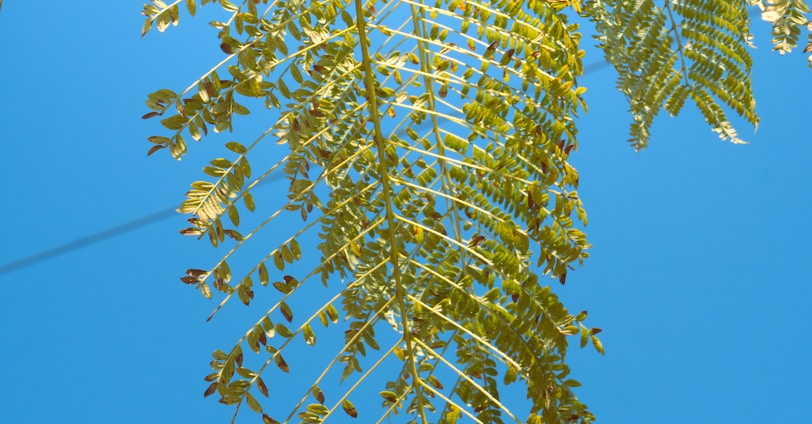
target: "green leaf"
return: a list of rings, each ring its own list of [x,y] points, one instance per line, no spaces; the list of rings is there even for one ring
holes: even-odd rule
[[[195,0],[186,0],[185,3],[189,14],[194,17],[196,13],[196,7]]]
[[[329,327],[329,321],[327,315],[324,311],[320,311],[318,314],[320,321],[325,328]]]
[[[262,408],[258,401],[248,392],[246,392],[245,395],[246,402],[250,409],[257,413],[262,413]]]
[[[143,38],[151,29],[153,24],[153,20],[150,18],[146,18],[142,26],[141,35]]]
[[[288,322],[292,322],[293,318],[293,315],[291,310],[289,306],[285,302],[281,302],[280,305],[280,311]],[[279,333],[283,335],[283,337],[288,337],[290,336],[286,336],[281,332]]]
[[[593,345],[597,352],[601,354],[601,355],[605,354],[605,352],[602,344],[598,338],[592,334],[591,338]]]
[[[331,304],[327,306],[325,310],[327,313],[331,321],[335,324],[338,322],[338,313],[336,307]]]
[[[269,281],[269,277],[267,268],[264,262],[259,264],[258,268],[258,272],[259,280],[261,285],[265,286],[267,285]]]
[[[243,198],[244,203],[247,209],[252,212],[255,210],[255,206],[254,202],[253,197],[249,192],[245,192]]]
[[[241,143],[234,141],[232,141],[225,144],[226,148],[234,152],[239,154],[243,154],[247,152],[247,149]]]
[[[307,406],[307,410],[312,413],[319,416],[323,416],[330,412],[328,408],[321,404],[310,404]]]
[[[280,250],[281,250],[281,254],[284,261],[284,262],[289,263],[293,263],[294,259],[293,255],[288,245],[284,245]]]
[[[275,282],[274,281],[273,286],[282,293],[284,294],[288,294],[292,292],[292,288],[286,284],[281,282]]]
[[[161,120],[161,124],[166,128],[170,130],[178,130],[182,129],[185,122],[184,116],[179,115],[175,115]]]
[[[296,240],[297,239],[293,239],[289,244],[290,251],[293,258],[293,260],[298,260],[302,257],[301,250],[299,244]]]
[[[284,260],[281,252],[278,250],[274,255],[274,263],[277,269],[281,271],[282,270],[284,270]]]
[[[396,403],[398,398],[396,394],[390,391],[383,391],[379,393],[381,397],[383,397],[386,401],[390,403]]]
[[[279,424],[279,422],[275,420],[266,414],[263,414],[262,416],[264,424]]]
[[[236,372],[242,377],[250,379],[255,377],[256,375],[257,374],[247,368],[241,367],[236,370]]]
[[[280,323],[277,323],[275,327],[276,332],[281,336],[285,338],[289,338],[292,336],[292,332],[284,325]]]
[[[316,341],[315,335],[313,331],[311,326],[308,324],[303,325],[302,333],[305,340],[306,344],[310,345],[314,345]]]
[[[228,207],[228,215],[230,220],[234,226],[239,226],[240,219],[239,218],[239,214],[236,208],[233,205]]]
[[[589,338],[589,332],[586,327],[581,327],[580,335],[580,347],[583,348],[588,344]]]
[[[313,386],[312,389],[313,396],[316,398],[319,403],[319,404],[323,405],[325,401],[325,397],[323,393],[319,387],[317,386]]]
[[[357,418],[358,414],[356,409],[352,403],[349,400],[345,399],[342,403],[342,407],[345,413],[351,417],[353,418]]]

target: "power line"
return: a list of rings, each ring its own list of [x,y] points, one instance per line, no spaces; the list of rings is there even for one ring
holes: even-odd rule
[[[148,225],[176,215],[176,207],[170,207],[116,226],[72,241],[43,251],[11,262],[0,266],[0,275],[7,274],[46,261],[55,257],[63,255],[87,246],[99,243],[103,241],[144,227]],[[259,182],[256,186],[258,187],[282,177],[284,174],[276,174],[268,177]]]
[[[11,262],[0,266],[0,275],[10,273],[36,264],[70,252],[105,240],[116,236],[130,232],[174,215],[176,208],[169,208],[151,214],[81,238]]]
[[[108,229],[97,232],[66,243],[5,264],[0,266],[0,275],[7,274],[48,260],[71,252],[144,227],[148,225],[168,218],[176,215],[176,207],[171,207],[127,222]],[[282,177],[284,174],[276,174],[262,180],[256,186],[258,187]]]
[[[601,62],[596,62],[584,65],[583,68],[583,74],[585,75],[589,73],[601,70],[608,67],[612,66],[609,62],[605,61],[599,61]]]

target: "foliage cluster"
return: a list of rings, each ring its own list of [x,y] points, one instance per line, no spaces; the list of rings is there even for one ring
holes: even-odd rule
[[[267,308],[230,348],[215,351],[205,393],[239,409],[244,403],[267,423],[282,421],[324,422],[341,413],[376,423],[404,413],[411,422],[591,422],[595,417],[576,396],[565,359],[570,336],[603,352],[597,329],[586,325],[587,312],[569,313],[542,276],[566,283],[568,271],[587,257],[586,213],[578,194],[579,173],[567,160],[578,144],[575,117],[585,111],[581,35],[573,18],[594,24],[606,59],[618,72],[617,86],[628,98],[632,119],[630,142],[637,149],[647,146],[651,123],[662,109],[675,116],[690,98],[722,139],[741,142],[725,114],[732,112],[758,124],[750,82],[749,21],[745,0],[606,1],[552,0],[388,0],[247,0],[235,5],[227,0],[179,0],[171,4],[155,0],[144,6],[144,33],[178,24],[182,9],[194,17],[198,4],[220,6],[225,20],[212,22],[224,59],[180,93],[165,88],[148,95],[146,118],[158,117],[168,133],[149,137],[150,154],[165,149],[178,160],[187,152],[187,139],[201,141],[210,132],[229,132],[257,101],[273,112],[273,122],[251,143],[228,141],[229,158],[215,158],[203,170],[208,179],[194,182],[178,212],[190,215],[191,226],[180,233],[208,239],[214,247],[227,245],[229,250],[213,267],[189,269],[181,279],[206,295],[223,299],[214,313],[234,297],[247,306],[259,299]],[[774,47],[783,53],[796,45],[808,8],[803,0],[751,1],[774,26]],[[343,342],[325,360],[314,379],[295,385],[284,377],[292,369],[284,357],[298,344],[311,345],[330,329],[343,332]],[[284,175],[288,187],[285,203],[275,210],[257,208],[253,188],[275,175]],[[271,228],[274,241],[249,268],[232,270],[232,256],[249,240]],[[288,146],[283,158],[258,174],[248,160],[262,142]],[[289,406],[258,401],[273,391],[300,391],[300,401]],[[361,391],[379,393],[380,414],[355,407]],[[247,231],[237,231],[243,213],[261,211],[263,222]],[[303,302],[319,283],[331,292],[325,302]],[[291,213],[302,220],[301,227],[269,226]],[[518,402],[507,395],[520,382],[528,402]],[[254,367],[244,354],[261,358]]]

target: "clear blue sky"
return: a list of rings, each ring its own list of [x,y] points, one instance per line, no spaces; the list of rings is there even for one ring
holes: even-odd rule
[[[626,143],[629,115],[608,68],[585,77],[591,111],[581,121],[580,150],[572,159],[581,172],[581,194],[587,205],[592,258],[556,290],[573,311],[589,310],[589,324],[600,327],[607,356],[571,349],[573,373],[584,385],[578,392],[603,423],[721,423],[804,422],[810,395],[811,276],[812,147],[808,135],[811,72],[800,52],[786,57],[770,54],[768,24],[757,20],[754,81],[762,122],[757,134],[742,124],[737,127],[750,145],[738,146],[720,142],[690,107],[678,120],[662,116],[654,126],[650,148],[636,154]],[[141,118],[146,94],[159,88],[182,89],[222,56],[206,15],[182,20],[181,27],[139,38],[141,2],[38,2],[10,0],[0,10],[0,77],[5,89],[0,114],[3,161],[0,172],[4,186],[0,265],[178,204],[191,181],[200,178],[200,165],[219,151],[212,143],[191,146],[191,155],[179,163],[162,153],[147,159],[145,138],[156,130]],[[220,253],[177,233],[185,219],[176,216],[28,268],[0,276],[0,356],[3,378],[0,400],[0,423],[173,423],[177,422],[226,423],[233,410],[202,396],[211,350],[231,346],[242,317],[204,322],[214,305],[177,280],[193,264],[209,264]],[[246,409],[242,422],[258,422]],[[593,50],[586,64],[601,60]]]

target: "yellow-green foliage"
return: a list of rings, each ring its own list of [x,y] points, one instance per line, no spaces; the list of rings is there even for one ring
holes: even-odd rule
[[[749,21],[745,0],[669,1],[642,0],[638,1],[610,1],[595,0],[587,2],[586,9],[600,34],[597,38],[608,62],[612,63],[619,74],[617,88],[627,96],[633,118],[630,142],[638,149],[645,148],[650,137],[649,130],[654,119],[663,108],[672,115],[677,115],[688,98],[694,101],[706,120],[720,137],[737,143],[742,142],[728,119],[722,106],[727,106],[754,125],[758,124],[750,78],[752,62],[746,47],[749,37]]]
[[[187,137],[199,142],[212,133],[231,132],[253,108],[266,108],[265,127],[249,142],[227,141],[227,158],[215,158],[202,170],[206,180],[194,182],[178,212],[188,214],[191,225],[181,232],[229,249],[215,265],[189,268],[180,280],[221,301],[214,314],[235,297],[244,305],[262,304],[255,320],[230,348],[214,351],[206,392],[228,405],[246,405],[266,422],[346,422],[349,416],[367,422],[389,422],[394,414],[405,414],[411,422],[470,422],[587,423],[595,418],[576,395],[565,357],[572,336],[602,352],[598,329],[585,326],[586,312],[571,314],[544,281],[566,282],[568,272],[587,257],[586,214],[577,192],[579,175],[567,159],[578,144],[575,116],[587,108],[577,79],[582,73],[581,35],[571,16],[589,17],[595,24],[606,58],[619,71],[618,88],[627,95],[633,116],[631,140],[637,149],[647,145],[651,123],[661,109],[676,115],[690,97],[719,136],[740,143],[724,112],[723,106],[757,125],[750,83],[749,24],[744,1],[702,0],[663,1],[495,0],[311,0],[179,1],[169,4],[156,0],[144,7],[144,33],[178,24],[183,9],[194,17],[198,5],[218,5],[224,19],[210,23],[217,31],[223,60],[180,93],[165,88],[148,95],[146,118],[159,117],[167,135],[150,136],[150,154],[165,149],[178,160],[187,153]],[[801,0],[762,6],[768,18],[796,29]],[[288,189],[255,203],[256,186],[279,175]],[[251,163],[268,163],[267,150],[258,154],[260,145],[280,148],[276,161],[253,170]],[[258,401],[272,393],[295,395],[298,402]],[[246,211],[257,214],[248,230],[237,232]],[[523,397],[503,395],[512,384],[522,384]],[[369,407],[370,393],[379,393],[380,410]],[[794,43],[798,35],[791,31],[776,47]],[[295,349],[320,349],[317,354],[293,355]],[[302,223],[291,227],[290,214]]]

